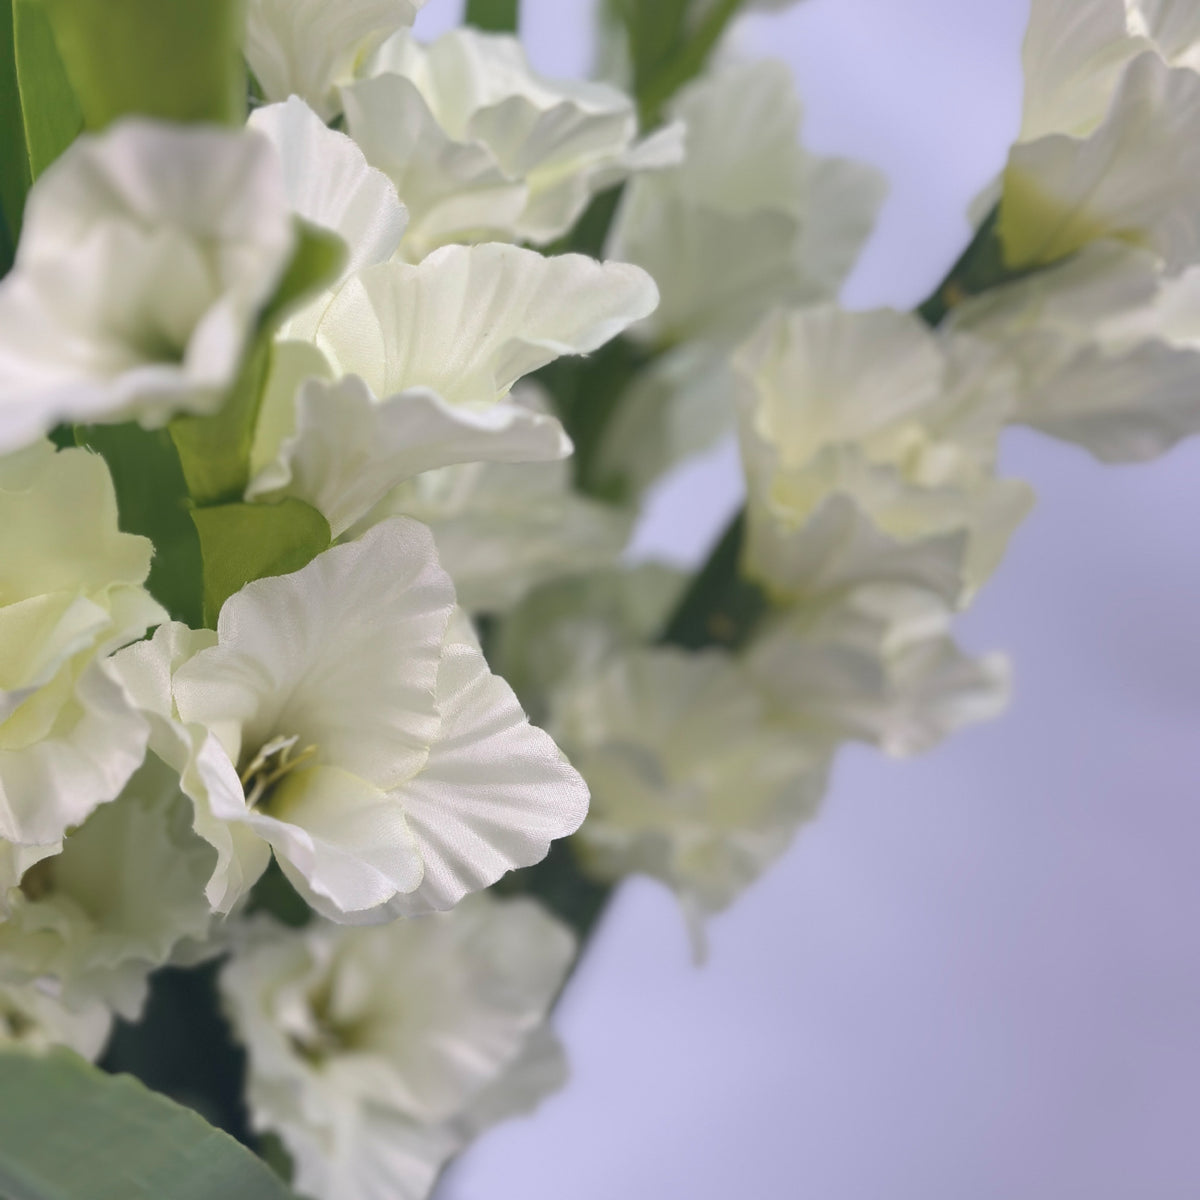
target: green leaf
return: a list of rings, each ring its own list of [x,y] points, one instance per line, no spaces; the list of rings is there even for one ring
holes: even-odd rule
[[[251,450],[263,391],[270,369],[272,335],[280,320],[293,307],[338,275],[347,249],[339,237],[297,219],[297,241],[293,257],[275,293],[261,315],[253,344],[232,391],[220,411],[210,417],[179,417],[169,424],[191,496],[197,505],[223,504],[241,500],[249,481]]]
[[[83,125],[82,113],[57,48],[51,26],[41,0],[13,0],[17,74],[31,181],[35,180],[77,136]]]
[[[206,121],[238,125],[245,119],[247,102],[246,75],[242,54],[244,17],[240,0],[44,0],[62,59],[77,93],[88,128],[99,130],[121,116],[136,113],[174,121]]]
[[[251,351],[221,409],[211,416],[181,416],[171,421],[168,427],[180,461],[188,493],[197,505],[220,504],[240,500],[249,481],[251,452],[256,420],[271,361],[271,342],[268,335],[256,336]]]
[[[195,509],[192,514],[200,539],[204,565],[204,619],[208,627],[215,627],[222,603],[248,582],[265,577],[290,573],[303,567],[331,544],[331,531],[325,516],[300,500],[289,498],[275,504],[235,504]]]
[[[190,504],[180,461],[167,430],[146,431],[134,423],[119,425],[78,427],[75,432],[76,441],[102,454],[109,466],[117,496],[120,525],[124,531],[150,537],[156,549],[146,587],[174,618],[196,628],[202,621],[202,596],[203,578],[200,541],[189,511]]]
[[[8,246],[4,261],[0,263],[0,270],[7,271],[11,261],[25,196],[30,185],[28,163],[16,65],[15,49],[14,0],[0,0],[0,219],[4,224],[3,238]]]
[[[519,23],[519,0],[468,0],[465,17],[466,22],[482,30],[513,33],[517,30]]]
[[[0,1052],[0,1193],[8,1200],[213,1200],[218,1197],[235,1197],[239,1200],[291,1200],[292,1193],[265,1164],[231,1138],[207,1124],[200,1116],[149,1090],[129,1076],[109,1076],[61,1049],[43,1057],[17,1051]]]
[[[34,180],[74,139],[82,128],[82,113],[60,60],[49,21],[39,0],[0,0],[0,205],[10,244],[14,249],[19,234],[25,198]]]

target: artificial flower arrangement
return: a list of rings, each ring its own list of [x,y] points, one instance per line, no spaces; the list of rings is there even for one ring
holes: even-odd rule
[[[846,312],[836,301],[884,194],[872,169],[806,152],[788,71],[727,52],[726,33],[750,0],[608,0],[601,35],[610,83],[549,80],[531,70],[516,39],[517,0],[470,0],[465,26],[426,46],[411,36],[417,0],[4,0],[0,5],[0,1143],[0,1192],[42,1198],[309,1197],[313,1200],[421,1200],[475,1135],[561,1086],[566,1065],[547,1018],[613,887],[634,872],[673,889],[695,942],[816,813],[838,746],[860,740],[905,757],[1002,710],[1008,681],[1003,658],[969,659],[953,642],[953,621],[995,570],[1033,495],[995,470],[1002,430],[1022,422],[1114,462],[1150,459],[1200,428],[1200,9],[1158,0],[1033,0],[1022,130],[1002,175],[977,204],[975,237],[943,284],[917,312]],[[748,502],[694,575],[622,560],[646,490],[680,462],[736,430]]]

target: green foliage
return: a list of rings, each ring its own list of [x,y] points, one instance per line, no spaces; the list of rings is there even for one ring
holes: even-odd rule
[[[482,30],[513,33],[517,30],[519,22],[519,0],[468,0],[465,17],[466,22]]]
[[[189,495],[197,505],[221,504],[241,499],[249,480],[251,451],[256,420],[271,361],[271,344],[269,335],[256,336],[232,389],[219,411],[209,416],[179,416],[169,423],[170,436],[176,448]]]
[[[583,872],[576,861],[569,838],[552,842],[548,855],[540,862],[530,867],[510,872],[492,888],[498,895],[532,895],[544,904],[546,908],[572,928],[581,942],[592,932],[612,894],[612,887],[592,879]]]
[[[746,0],[710,0],[705,4],[691,0],[610,0],[627,33],[634,76],[634,88],[644,126],[651,127],[659,122],[665,105],[678,90],[701,72],[730,22]]]
[[[248,1146],[261,1151],[261,1141],[252,1134],[245,1104],[246,1056],[221,1013],[217,982],[220,964],[211,962],[189,969],[169,967],[157,970],[150,976],[148,997],[137,1023],[118,1018],[99,1067],[106,1072],[132,1074],[152,1090],[198,1111],[206,1121]],[[278,1172],[286,1180],[291,1174]]]
[[[550,392],[556,410],[575,446],[572,461],[577,489],[595,498],[616,502],[624,500],[627,488],[624,480],[603,475],[599,468],[599,454],[606,429],[627,387],[650,360],[651,354],[630,339],[621,336],[587,357],[558,359],[541,370],[535,378]]]
[[[255,504],[239,503],[194,509],[192,517],[199,535],[204,567],[204,620],[209,627],[215,627],[221,604],[248,582],[270,576],[286,574],[298,570],[331,545],[331,532],[325,516],[300,500],[289,498],[275,504]]]
[[[178,455],[167,430],[146,431],[134,423],[119,425],[76,427],[75,438],[79,445],[88,447],[104,456],[115,484],[121,530],[151,538],[156,550],[147,584],[151,592],[174,618],[196,628],[202,622],[202,570],[200,542],[189,511],[189,499]]]
[[[83,124],[81,111],[58,54],[48,18],[40,0],[0,0],[0,202],[9,240],[15,248],[26,195],[33,181],[75,139]]]
[[[289,1200],[291,1192],[268,1167],[232,1138],[208,1125],[200,1116],[149,1090],[129,1076],[109,1076],[61,1049],[45,1057],[10,1050],[0,1053],[0,1193],[8,1200],[212,1200],[216,1197],[236,1197],[240,1200]]]
[[[62,59],[77,94],[88,128],[99,130],[121,116],[135,113],[176,121],[206,121],[238,125],[246,116],[246,73],[242,57],[243,13],[240,0],[17,0],[21,3],[45,3]]]

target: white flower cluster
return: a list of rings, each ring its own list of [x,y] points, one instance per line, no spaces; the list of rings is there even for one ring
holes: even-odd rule
[[[129,118],[75,141],[31,188],[13,268],[0,283],[0,1039],[101,1054],[114,1018],[138,1020],[156,969],[220,958],[221,1003],[247,1058],[250,1123],[283,1143],[298,1191],[317,1200],[422,1200],[447,1160],[488,1124],[532,1107],[564,1074],[546,1017],[577,951],[572,933],[532,899],[487,893],[506,874],[551,858],[603,885],[642,871],[676,890],[695,936],[779,855],[818,805],[838,746],[855,738],[907,756],[1004,706],[1006,663],[960,652],[950,626],[997,566],[1032,497],[1024,483],[997,477],[998,440],[1008,423],[1027,422],[1114,459],[1148,457],[1200,427],[1200,19],[1152,0],[1034,0],[1025,123],[980,236],[1003,261],[978,296],[950,281],[938,320],[890,311],[848,313],[835,302],[883,199],[874,171],[805,152],[790,76],[775,64],[726,64],[680,91],[663,130],[642,137],[635,102],[609,85],[551,82],[532,71],[515,39],[461,29],[426,47],[410,35],[419,0],[249,0],[246,55],[261,104],[239,130]],[[640,494],[675,463],[736,427],[746,468],[748,508],[701,577],[621,564]],[[606,424],[555,392],[555,361],[594,355],[618,342]],[[188,490],[133,533],[128,519],[153,468],[111,452],[120,437],[167,457]],[[561,249],[594,199],[622,187],[603,262]],[[206,625],[181,620],[163,580],[198,539]],[[345,253],[308,292],[287,290],[314,239]],[[259,882],[298,896],[307,924],[285,927]],[[578,486],[567,427],[589,429],[590,486]]]

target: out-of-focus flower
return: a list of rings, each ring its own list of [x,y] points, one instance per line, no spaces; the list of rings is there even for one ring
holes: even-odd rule
[[[669,648],[635,650],[609,658],[599,670],[576,673],[563,681],[554,696],[551,727],[587,781],[592,795],[592,808],[574,843],[587,870],[609,881],[637,871],[659,878],[676,892],[698,944],[702,944],[702,919],[726,907],[784,851],[798,826],[813,814],[824,790],[828,754],[823,746],[771,721],[769,706],[735,659],[718,650],[692,654]]]
[[[51,992],[36,984],[18,985],[0,985],[0,1048],[14,1046],[41,1052],[56,1046],[67,1046],[86,1059],[93,1060],[100,1055],[108,1038],[112,1023],[112,1015],[102,1003],[93,1002],[79,1009],[66,1008]]]
[[[1175,272],[1200,258],[1200,72],[1200,27],[1189,5],[1143,0],[1091,0],[1083,5],[1066,0],[1035,0],[1024,48],[1026,93],[1021,132],[1005,171],[999,229],[1009,265],[1019,267],[1053,264],[1101,238],[1116,238],[1154,251]]]
[[[324,121],[340,112],[339,85],[349,82],[374,50],[394,32],[410,27],[424,0],[278,0],[248,0],[245,54],[263,95],[269,101],[284,101],[294,94],[309,104]]]
[[[0,839],[23,846],[52,846],[101,804],[114,798],[142,761],[148,729],[108,670],[106,656],[167,617],[141,585],[148,574],[152,549],[149,540],[119,532],[114,488],[104,461],[82,449],[55,450],[47,441],[0,459]]]
[[[765,697],[774,720],[819,743],[835,744],[848,738],[873,743],[892,756],[905,757],[924,752],[961,727],[997,717],[1007,705],[1010,688],[1010,667],[1001,655],[989,655],[977,660],[964,655],[949,635],[953,611],[935,595],[923,589],[899,584],[867,584],[823,593],[816,589],[809,601],[770,616],[744,653],[745,670]]]
[[[1013,418],[1049,434],[1083,445],[1103,461],[1143,461],[1163,453],[1181,439],[1200,431],[1200,269],[1194,268],[1173,279],[1165,279],[1158,256],[1113,240],[1090,244],[1066,262],[963,303],[951,315],[950,327],[991,343],[1017,371],[1018,399]]]
[[[501,902],[478,895],[451,913],[354,931],[318,923],[299,933],[263,926],[233,956],[220,977],[225,1008],[249,1058],[247,1097],[255,1129],[277,1132],[293,1159],[295,1188],[319,1200],[424,1200],[443,1164],[481,1127],[532,1107],[559,1078],[558,1057],[547,1037],[545,1018],[574,954],[574,940],[566,929],[529,900]]]
[[[213,917],[203,889],[213,867],[214,851],[191,831],[191,803],[181,794],[178,775],[151,753],[117,799],[98,808],[82,825],[68,833],[58,850],[27,868],[7,898],[8,917],[0,923],[0,976],[18,982],[52,979],[63,1001],[83,1011],[98,1000],[132,1021],[140,1014],[150,971],[168,961],[179,942],[203,943]]]
[[[621,400],[597,454],[597,468],[603,479],[633,495],[641,492],[670,467],[711,445],[734,425],[734,386],[727,355],[775,306],[819,303],[836,297],[872,228],[885,186],[875,170],[849,161],[813,156],[799,144],[801,115],[790,73],[782,63],[758,62],[726,66],[684,89],[671,110],[686,126],[686,154],[682,165],[636,178],[626,189],[606,249],[611,256],[646,267],[660,287],[661,303],[651,317],[630,329],[631,335],[665,352],[640,372]]]
[[[513,241],[544,245],[569,232],[595,194],[637,173],[677,162],[681,154],[679,131],[673,128],[638,142],[636,109],[628,96],[604,83],[548,80],[532,71],[518,40],[463,29],[451,32],[426,48],[404,33],[389,40],[371,60],[366,78],[342,90],[348,128],[371,162],[392,177],[413,219],[401,251],[414,260],[447,242]]]
[[[155,748],[183,772],[184,786],[197,802],[195,830],[218,849],[218,862],[207,892],[215,908],[227,912],[266,867],[271,851],[294,886],[315,909],[335,920],[358,923],[453,906],[467,893],[488,886],[508,870],[541,860],[553,839],[574,832],[586,812],[587,789],[547,735],[530,725],[507,684],[491,673],[477,647],[453,640],[454,587],[437,562],[429,532],[415,522],[397,519],[377,525],[359,540],[327,551],[297,573],[251,583],[223,605],[215,638],[169,628],[120,656],[122,677],[149,712],[158,714]]]
[[[825,554],[832,501],[842,498],[877,532],[872,544],[891,541],[897,554],[941,558],[950,602],[974,591],[1001,560],[1009,535],[1029,509],[1033,496],[1026,484],[994,477],[997,439],[1013,403],[1010,373],[994,355],[964,339],[936,338],[917,317],[886,310],[851,314],[828,305],[772,315],[738,351],[733,362],[742,385],[742,444],[749,486],[747,567],[781,599],[805,591],[813,572],[813,556]],[[879,568],[887,555],[873,555]]]
[[[15,267],[0,285],[0,450],[14,449],[42,435],[60,421],[115,422],[136,419],[149,426],[161,425],[177,412],[209,413],[219,406],[236,374],[258,312],[272,294],[293,250],[294,232],[278,158],[266,140],[255,133],[127,119],[100,136],[82,136],[41,177],[29,194]]]
[[[684,89],[671,110],[686,126],[686,155],[681,165],[635,178],[627,188],[607,248],[609,256],[645,267],[658,283],[662,300],[654,315],[631,332],[661,347],[702,339],[728,347],[738,343],[773,306],[827,300],[836,295],[871,230],[884,190],[877,171],[851,162],[810,156],[799,144],[800,112],[789,70],[782,63],[762,62],[726,67]]]

